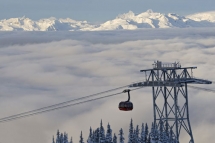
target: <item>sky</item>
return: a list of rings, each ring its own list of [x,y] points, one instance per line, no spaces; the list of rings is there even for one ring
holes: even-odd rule
[[[215,44],[214,40],[215,36],[214,29],[200,28],[191,28],[187,29],[147,29],[135,31],[117,31],[93,32],[0,32],[0,89],[1,93],[0,108],[1,118],[15,114],[62,102],[84,96],[119,87],[144,79],[144,75],[138,71],[142,69],[150,69],[155,60],[160,60],[164,62],[172,62],[179,61],[183,67],[190,66],[195,66],[199,67],[194,71],[194,76],[215,81],[215,63],[214,59],[215,51]],[[135,106],[133,112],[122,112],[118,110],[118,102],[127,100],[127,95],[125,94],[67,108],[9,122],[0,123],[0,142],[5,143],[10,143],[14,142],[19,143],[50,143],[58,128],[62,132],[66,132],[73,137],[74,142],[78,142],[81,130],[83,132],[85,143],[88,136],[90,126],[95,130],[99,125],[102,118],[105,129],[109,122],[114,133],[118,134],[119,128],[123,128],[126,138],[128,131],[129,123],[132,117],[135,126],[144,123],[151,125],[153,118],[152,105],[151,88],[145,88],[131,92],[131,100]],[[196,143],[209,142],[214,141],[215,122],[214,107],[215,97],[213,93],[189,88],[189,100],[190,118],[193,131],[194,137]],[[188,136],[182,135],[180,141],[184,143],[189,141]],[[201,87],[212,89],[215,88],[214,84],[210,85],[201,85]],[[112,93],[121,92],[121,90]]]
[[[121,14],[126,13],[131,10],[135,13],[141,13],[151,9],[156,12],[167,13],[176,13],[180,15],[186,15],[196,13],[198,12],[213,11],[215,10],[214,6],[215,2],[214,0],[188,0],[190,1],[184,0],[177,1],[175,0],[164,0],[160,1],[154,0],[117,0],[119,1],[113,0],[104,1],[102,0],[92,0],[88,1],[84,0],[65,0],[61,1],[57,0],[39,0],[35,1],[29,0],[18,0],[20,1],[12,0],[0,0],[1,5],[0,6],[0,19],[5,19],[25,16],[34,20],[37,20],[43,18],[55,17],[58,18],[71,18],[77,20],[86,20],[90,22],[95,22],[93,23],[108,21],[106,20],[114,19],[117,15]]]

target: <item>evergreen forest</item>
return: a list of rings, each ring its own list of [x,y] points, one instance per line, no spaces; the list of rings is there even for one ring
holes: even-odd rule
[[[178,143],[178,141],[176,140],[173,132],[171,128],[170,130],[166,124],[164,129],[164,125],[162,121],[159,122],[159,125],[155,124],[152,123],[151,127],[149,130],[147,123],[145,125],[143,122],[140,128],[138,124],[135,128],[132,121],[134,120],[131,119],[129,127],[127,142],[128,143]],[[108,122],[106,132],[101,119],[100,125],[101,126],[96,129],[93,130],[90,126],[88,140],[84,140],[82,132],[81,131],[80,136],[79,143],[125,143],[125,141],[124,132],[122,128],[119,130],[117,134],[113,132],[109,123]],[[59,130],[57,130],[56,139],[53,135],[52,143],[73,143],[72,137],[68,139],[68,135],[66,132],[62,133],[61,134]]]

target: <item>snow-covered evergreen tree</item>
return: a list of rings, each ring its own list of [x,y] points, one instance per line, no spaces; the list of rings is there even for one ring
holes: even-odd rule
[[[163,135],[163,143],[168,143],[169,137],[169,126],[167,120],[165,123],[165,129]]]
[[[145,143],[145,136],[144,123],[142,123],[141,133],[140,142],[141,143]]]
[[[95,141],[95,131],[92,131],[92,142],[94,143]]]
[[[134,143],[139,143],[140,142],[139,133],[139,126],[137,124],[136,130],[134,132]]]
[[[150,138],[153,142],[155,140],[154,137],[155,133],[154,132],[155,128],[154,130],[154,125],[152,121],[150,136]]]
[[[164,122],[160,121],[159,126],[159,130],[157,123],[152,123],[151,129],[150,133],[147,124],[142,124],[141,133],[140,135],[139,131],[139,127],[138,124],[135,130],[133,126],[133,122],[132,118],[130,124],[129,128],[128,143],[179,143],[175,138],[172,128],[169,129],[169,125],[165,122],[166,125],[164,127]],[[90,126],[89,136],[87,142],[88,143],[117,143],[117,137],[115,133],[112,139],[112,131],[108,122],[107,131],[105,136],[105,130],[102,124],[102,120],[101,119],[100,127],[93,131],[91,127]],[[72,138],[72,136],[70,142],[68,142],[68,135],[65,131],[64,134],[59,132],[59,130],[57,130],[56,141],[54,136],[53,135],[52,142],[53,143],[73,143]],[[123,143],[126,141],[125,140],[122,128],[119,131],[119,143]],[[84,140],[81,132],[79,143],[84,143]]]
[[[124,139],[125,140],[123,135],[124,135],[122,127],[119,131],[119,143],[124,143]]]
[[[154,126],[154,137],[155,143],[158,143],[159,139],[159,135],[157,123],[155,123]]]
[[[113,143],[117,143],[117,138],[115,134],[115,132],[113,138]]]
[[[146,122],[145,129],[145,142],[147,141],[148,133],[149,135],[148,126]]]
[[[167,136],[169,136],[169,125],[167,121],[165,123],[165,128],[166,126],[165,131]]]
[[[168,135],[167,137],[166,132],[162,133],[164,134],[163,143],[168,143]]]
[[[81,133],[79,143],[84,143],[84,140],[82,134],[82,130]]]
[[[106,143],[112,143],[112,130],[108,122],[107,128],[106,139]]]
[[[105,143],[105,131],[102,123],[102,119],[100,125],[99,139],[99,143]]]
[[[89,137],[88,138],[87,143],[93,143],[93,137],[92,128],[90,127]]]
[[[73,140],[71,136],[70,141],[69,143],[73,143]]]
[[[66,132],[64,132],[63,143],[68,143],[68,136]]]
[[[95,143],[99,143],[99,134],[100,132],[98,127],[95,131],[94,141]]]
[[[147,139],[146,143],[151,143],[151,139],[150,134]]]
[[[163,129],[163,121],[161,119],[160,123],[159,134],[159,141],[162,143],[163,143],[164,138]]]
[[[128,139],[128,143],[133,143],[134,142],[133,131],[133,122],[132,118],[130,124],[129,128],[129,132]]]
[[[63,137],[64,137],[62,132],[60,135],[60,143],[63,143]]]
[[[56,143],[60,143],[60,133],[58,129],[57,132]]]
[[[55,143],[55,140],[53,135],[53,138],[52,143]]]
[[[164,135],[163,142],[164,143],[168,143],[169,133],[168,129],[169,131],[169,127],[168,122],[165,122],[165,130],[163,134]]]
[[[136,130],[134,128],[133,133],[133,143],[135,143],[136,139]]]

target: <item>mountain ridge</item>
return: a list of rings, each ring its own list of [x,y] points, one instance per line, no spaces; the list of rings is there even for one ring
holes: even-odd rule
[[[92,24],[86,21],[80,21],[74,20],[70,18],[64,18],[66,19],[60,18],[58,19],[54,17],[46,18],[35,21],[29,18],[23,17],[6,19],[0,20],[0,31],[94,31],[117,30],[133,30],[145,28],[178,28],[201,27],[215,27],[215,11],[212,11],[192,14],[187,16],[181,16],[177,14],[173,13],[164,14],[162,13],[154,12],[150,9],[145,12],[138,14],[133,13],[135,12],[129,11],[128,13],[120,14],[114,19],[105,22],[100,24]]]

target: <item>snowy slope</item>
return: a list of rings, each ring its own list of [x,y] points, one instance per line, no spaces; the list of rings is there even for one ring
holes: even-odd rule
[[[121,29],[132,30],[144,28],[175,28],[198,27],[215,27],[215,11],[209,12],[200,13],[186,16],[186,17],[171,13],[167,14],[158,13],[151,10],[146,10],[148,11],[138,14],[136,14],[131,11],[127,13],[119,15],[114,19],[98,25],[94,25],[90,24],[86,21],[77,21],[69,18],[65,19],[57,19],[52,17],[45,19],[41,19],[37,21],[34,21],[28,18],[23,17],[19,18],[12,18],[8,19],[0,20],[0,31],[90,31],[113,30],[117,30]]]

